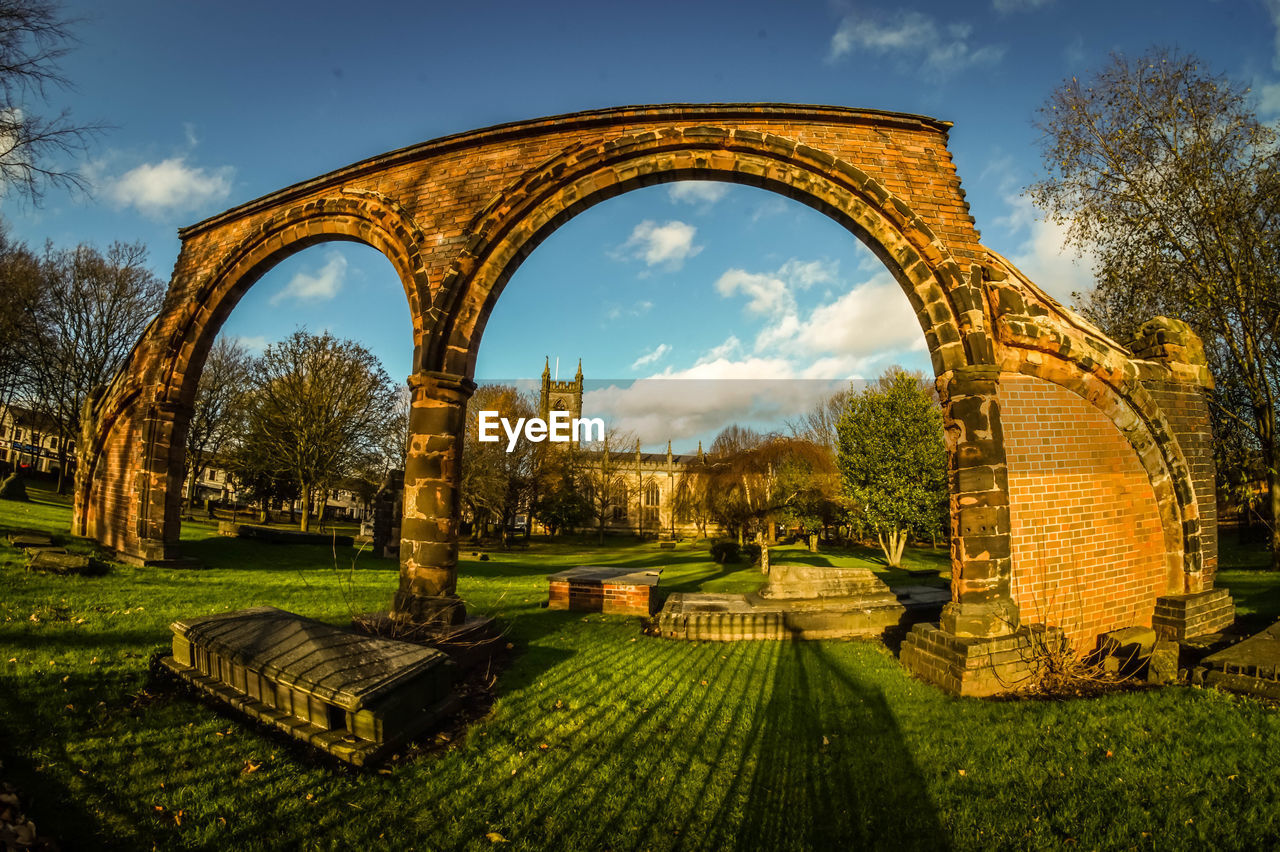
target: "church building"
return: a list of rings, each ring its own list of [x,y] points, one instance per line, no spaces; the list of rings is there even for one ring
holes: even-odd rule
[[[690,513],[676,508],[685,467],[698,460],[702,453],[701,443],[697,454],[674,454],[669,440],[665,452],[652,453],[640,452],[638,441],[631,448],[609,446],[607,451],[597,445],[583,450],[572,444],[570,450],[578,454],[580,468],[586,481],[607,487],[610,506],[605,519],[607,531],[665,538],[698,536],[699,530]],[[542,373],[538,415],[546,421],[552,411],[566,410],[572,419],[582,418],[583,380],[581,358],[574,379],[567,381],[552,379],[549,357]]]

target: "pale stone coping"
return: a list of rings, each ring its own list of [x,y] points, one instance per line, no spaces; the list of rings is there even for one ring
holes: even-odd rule
[[[403,641],[362,635],[268,606],[177,621],[171,625],[174,632],[192,644],[220,654],[276,682],[311,693],[349,711],[357,711],[392,690],[449,663],[447,655],[435,649]]]
[[[574,583],[592,583],[654,586],[658,585],[662,569],[644,569],[640,570],[624,567],[592,566],[579,566],[547,576],[549,581],[564,580]]]

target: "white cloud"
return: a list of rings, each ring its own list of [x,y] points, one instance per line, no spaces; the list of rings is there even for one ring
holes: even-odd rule
[[[905,293],[886,270],[849,289],[839,280],[834,262],[790,260],[773,272],[757,273],[731,268],[716,283],[717,291],[726,298],[745,297],[747,310],[766,319],[749,350],[733,335],[703,353],[690,368],[669,367],[624,387],[613,386],[586,393],[583,407],[588,416],[604,416],[614,430],[634,433],[646,447],[712,434],[731,421],[774,429],[782,421],[797,418],[818,401],[858,377],[875,376],[891,363],[927,364],[924,339]],[[811,310],[800,310],[794,294],[818,284],[835,284],[840,296],[823,300]],[[635,361],[634,369],[656,362],[671,351],[664,343]]]
[[[312,273],[305,269],[297,272],[283,288],[271,297],[270,303],[274,305],[288,299],[301,302],[318,301],[325,301],[333,299],[341,289],[348,264],[344,256],[336,252],[330,252],[324,265],[318,272]]]
[[[1273,118],[1280,115],[1280,83],[1264,83],[1254,86],[1257,99],[1259,115],[1265,118]]]
[[[723,198],[729,190],[728,184],[716,181],[680,181],[670,185],[668,189],[668,195],[671,201],[704,207],[709,207]]]
[[[1084,36],[1078,35],[1064,47],[1063,54],[1066,64],[1073,69],[1078,69],[1085,64],[1088,57],[1083,37]]]
[[[744,269],[728,269],[715,283],[715,289],[722,296],[728,298],[740,293],[750,298],[746,308],[751,312],[759,314],[769,314],[793,309],[793,299],[786,282],[774,274],[750,273]]]
[[[792,257],[779,270],[779,274],[788,281],[802,289],[807,289],[817,284],[823,284],[835,282],[838,276],[839,262],[824,260],[801,261]]]
[[[725,341],[708,351],[699,362],[704,361],[715,360],[728,358],[741,350],[741,343],[735,335],[730,335]]]
[[[810,359],[831,356],[860,362],[891,352],[918,351],[925,345],[919,324],[900,285],[883,267],[868,280],[847,288],[838,278],[836,262],[790,260],[773,273],[754,273],[739,269],[729,269],[714,284],[721,297],[746,296],[748,312],[766,317],[767,323],[758,333],[752,346],[755,352]],[[840,295],[830,296],[806,314],[799,309],[795,294],[816,284],[839,285],[829,288]]]
[[[184,155],[152,163],[144,163],[113,179],[107,178],[105,188],[107,196],[121,206],[133,206],[146,215],[157,218],[173,213],[197,209],[213,202],[222,201],[229,196],[235,171],[229,166],[207,169],[187,165]]]
[[[253,336],[239,336],[235,338],[235,341],[255,355],[262,353],[270,343],[264,335],[255,335]]]
[[[1053,2],[1053,0],[992,0],[992,6],[997,12],[1006,13],[1038,9]]]
[[[1280,71],[1280,0],[1264,0],[1264,4],[1268,10],[1273,25],[1276,29],[1275,40],[1275,50],[1273,58],[1273,67]]]
[[[697,436],[716,432],[728,423],[776,423],[789,418],[794,419],[837,388],[848,384],[843,381],[806,381],[800,378],[792,363],[784,359],[750,358],[738,361],[721,360],[705,361],[687,370],[667,371],[635,381],[628,387],[611,386],[584,393],[583,405],[584,415],[605,417],[614,432],[631,432],[646,446],[662,446],[668,439],[678,443]]]
[[[778,197],[773,197],[758,204],[754,209],[750,219],[750,223],[754,224],[765,218],[770,218],[787,212],[790,208],[787,199]]]
[[[632,369],[640,369],[640,368],[658,361],[671,351],[671,346],[663,342],[647,353],[638,358],[631,365]]]
[[[973,27],[964,23],[943,25],[935,18],[916,11],[900,11],[890,19],[875,19],[851,14],[842,19],[831,39],[828,61],[833,61],[859,50],[874,55],[891,55],[903,69],[919,68],[930,76],[945,76],[973,66],[994,65],[1003,57],[1006,48],[996,45],[975,46],[971,39]]]
[[[643,260],[649,267],[660,266],[672,271],[678,270],[687,259],[699,253],[702,249],[693,243],[697,230],[695,226],[676,220],[659,224],[651,220],[646,220],[636,225],[627,241],[618,250],[618,256]]]
[[[653,302],[646,300],[640,300],[627,307],[616,305],[611,306],[606,313],[607,320],[616,320],[625,316],[630,317],[639,317],[648,313],[653,307]]]
[[[1043,218],[1030,199],[1023,196],[1008,195],[1005,200],[1011,209],[1010,214],[996,221],[1014,233],[1025,232],[1026,236],[1014,251],[1007,256],[1033,283],[1064,304],[1070,304],[1073,292],[1088,292],[1094,284],[1092,255],[1079,256],[1066,245],[1067,226]]]

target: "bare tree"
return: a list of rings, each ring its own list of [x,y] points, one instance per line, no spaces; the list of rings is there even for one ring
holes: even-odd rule
[[[28,364],[34,377],[29,393],[33,408],[45,414],[59,432],[59,490],[64,489],[68,446],[79,436],[81,410],[93,389],[110,381],[159,310],[167,287],[146,265],[147,254],[144,245],[114,242],[104,254],[88,244],[58,251],[47,245],[41,264],[44,296],[28,318]]]
[[[298,330],[284,340],[268,347],[250,366],[251,391],[245,396],[242,451],[260,460],[260,467],[285,472],[296,482],[302,509],[300,529],[308,532],[313,499],[326,494],[335,483],[357,471],[361,462],[376,451],[395,415],[397,392],[377,358],[359,343]]]
[[[236,411],[249,387],[249,377],[252,358],[248,350],[232,338],[219,337],[210,351],[201,374],[188,430],[186,445],[186,464],[189,500],[196,500],[196,482],[200,472],[211,460],[221,456],[238,433],[240,425]]]
[[[619,510],[625,515],[628,510],[629,494],[627,482],[630,471],[634,469],[636,438],[632,433],[605,433],[603,440],[586,445],[578,451],[578,483],[583,493],[588,514],[596,526],[600,544],[604,543],[605,530],[615,511]]]
[[[48,185],[83,189],[85,184],[81,174],[59,161],[62,156],[82,151],[103,125],[75,123],[65,110],[51,117],[41,109],[55,89],[68,89],[69,83],[57,67],[73,40],[69,20],[62,16],[56,3],[45,0],[0,0],[0,189],[38,205]]]
[[[24,244],[12,242],[0,222],[0,422],[13,401],[31,387],[32,375],[30,367],[32,342],[31,319],[42,313],[41,305],[48,298],[43,283],[39,257]]]
[[[854,393],[852,389],[846,388],[832,393],[818,402],[796,421],[788,421],[787,425],[794,437],[808,440],[813,443],[826,447],[834,453],[838,447],[839,442],[837,424]]]
[[[1247,90],[1204,70],[1195,57],[1157,48],[1133,62],[1117,55],[1087,83],[1073,77],[1054,92],[1040,112],[1038,125],[1045,135],[1044,158],[1048,177],[1028,189],[1033,199],[1059,221],[1070,223],[1070,241],[1096,252],[1098,287],[1085,303],[1086,311],[1112,335],[1123,336],[1155,310],[1188,322],[1202,337],[1220,382],[1238,384],[1240,391],[1217,395],[1220,412],[1253,434],[1267,474],[1272,529],[1272,567],[1280,570],[1280,436],[1277,432],[1277,403],[1280,399],[1280,187],[1280,134],[1256,116]],[[1244,403],[1239,409],[1222,403],[1233,400]]]

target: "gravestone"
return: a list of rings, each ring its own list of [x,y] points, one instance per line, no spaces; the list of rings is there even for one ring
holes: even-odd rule
[[[549,575],[548,608],[600,612],[618,614],[650,616],[657,608],[656,588],[660,578],[661,570],[639,570],[623,567],[580,566]]]
[[[373,762],[446,715],[457,705],[453,691],[458,669],[445,653],[418,644],[360,634],[267,606],[173,622],[172,654],[161,662],[189,683],[230,707],[345,761],[358,765]]]
[[[908,612],[896,593],[869,570],[808,566],[774,565],[768,583],[756,593],[746,594],[677,593],[669,596],[658,616],[657,632],[666,638],[722,641],[768,639],[818,639],[880,636],[886,629],[899,626]]]

